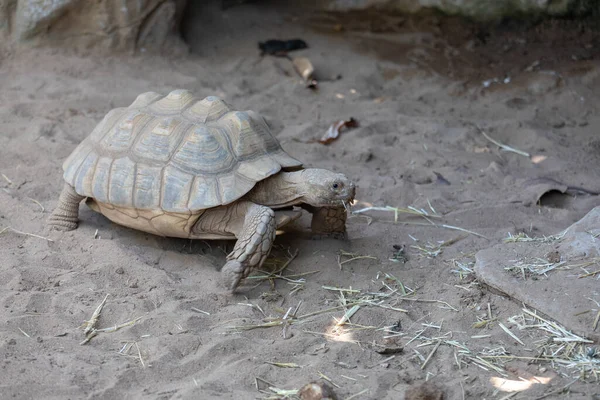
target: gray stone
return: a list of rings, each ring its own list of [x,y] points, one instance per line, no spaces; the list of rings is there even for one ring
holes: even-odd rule
[[[74,7],[81,0],[21,0],[17,4],[15,26],[16,33],[19,39],[26,39],[47,28],[55,20],[64,14],[70,8]]]
[[[6,38],[11,36],[13,42],[21,46],[29,44],[34,45],[55,45],[76,48],[103,48],[113,50],[160,50],[170,39],[169,48],[182,43],[175,40],[176,28],[181,18],[187,0],[108,0],[100,1],[78,0],[0,0],[0,33]]]
[[[0,0],[0,38],[6,37],[10,34],[11,26],[11,18],[16,8],[17,4],[17,0]]]
[[[581,264],[600,256],[600,241],[597,237],[600,232],[600,207],[596,207],[583,218],[568,228],[562,239],[545,243],[531,242],[504,243],[485,250],[479,251],[476,255],[475,273],[479,281],[525,304],[528,308],[537,310],[558,322],[573,332],[596,342],[600,342],[600,332],[594,331],[593,327],[598,308],[596,302],[600,302],[600,288],[596,276],[580,277],[586,273],[580,268],[561,269],[557,268],[542,275],[528,275],[524,278],[521,273],[505,269],[515,265],[518,260],[553,259],[552,263],[560,259],[561,266]],[[600,269],[597,263],[589,266],[590,272]]]
[[[329,10],[341,11],[358,10],[370,8],[376,8],[394,11],[414,13],[429,9],[434,9],[450,15],[461,15],[483,20],[494,19],[506,16],[524,14],[564,15],[571,12],[584,13],[600,6],[593,0],[496,0],[492,1],[486,0],[331,0],[325,3],[324,7]]]
[[[600,289],[596,276],[579,277],[585,273],[581,268],[555,269],[543,275],[529,275],[524,278],[521,273],[508,271],[507,267],[514,266],[518,260],[553,259],[552,263],[560,259],[562,266],[585,263],[600,255],[600,241],[597,237],[600,232],[600,207],[596,207],[583,218],[568,228],[562,239],[545,243],[530,242],[504,243],[476,253],[475,273],[479,281],[523,303],[529,308],[537,310],[563,325],[569,330],[596,342],[600,342],[600,333],[592,329],[597,312],[588,312],[598,308],[596,302],[600,302]],[[598,264],[589,266],[590,271],[599,270]]]

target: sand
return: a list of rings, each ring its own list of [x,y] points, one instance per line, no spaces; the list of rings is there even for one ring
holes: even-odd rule
[[[523,345],[512,339],[498,324],[521,312],[522,305],[477,283],[472,274],[458,275],[456,261],[472,268],[475,253],[501,242],[509,234],[552,235],[570,226],[600,202],[597,196],[543,196],[529,179],[548,177],[566,185],[598,192],[600,66],[591,46],[598,38],[588,32],[572,38],[574,30],[549,23],[541,32],[506,26],[491,35],[450,21],[381,16],[375,30],[357,19],[312,16],[246,4],[223,12],[205,10],[186,19],[186,35],[192,54],[170,58],[143,54],[102,56],[53,49],[7,52],[0,64],[0,398],[200,398],[253,399],[267,396],[268,386],[291,390],[327,375],[340,399],[398,399],[410,385],[429,381],[443,388],[448,399],[502,398],[493,385],[500,372],[478,366],[447,341],[464,344],[473,354],[503,347],[507,354],[534,357],[544,335],[537,331],[516,332]],[[284,272],[288,280],[250,280],[237,295],[229,295],[218,286],[219,270],[232,243],[192,241],[157,237],[115,225],[82,204],[79,229],[65,233],[47,231],[45,222],[56,203],[62,186],[61,163],[111,108],[130,104],[141,91],[165,92],[184,87],[200,96],[220,95],[238,108],[255,110],[265,116],[286,151],[310,165],[344,172],[358,183],[356,210],[369,206],[415,207],[443,217],[427,219],[400,213],[396,224],[393,212],[370,212],[349,218],[349,242],[311,239],[308,215],[277,240],[271,264],[281,265],[289,253],[299,252]],[[575,381],[578,372],[547,363],[511,360],[500,369],[511,380],[540,375],[551,379],[512,398],[561,398],[560,389],[569,384],[572,399],[590,398],[598,384]],[[259,57],[258,40],[297,37],[305,39],[310,47],[294,54],[311,58],[320,81],[318,92],[307,89],[285,58]],[[368,293],[384,293],[382,307],[361,305],[342,331],[333,329],[346,311],[340,307],[340,292],[326,287],[360,290],[342,292],[348,304]],[[332,122],[352,117],[361,124],[327,146],[308,142],[323,135]],[[108,294],[95,328],[108,328],[140,318],[134,325],[96,335],[85,345],[82,325]],[[481,130],[493,139],[537,158],[504,151],[484,137]],[[490,312],[495,320],[480,330],[472,326]],[[340,265],[340,251],[365,256]],[[235,327],[264,324],[272,320],[279,326],[244,330]],[[282,318],[291,308],[296,317],[284,330]],[[403,245],[409,261],[392,260]],[[299,368],[283,368],[272,363],[292,363]],[[403,301],[399,280],[410,297]]]

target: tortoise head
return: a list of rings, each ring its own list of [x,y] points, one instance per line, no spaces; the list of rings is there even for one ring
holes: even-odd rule
[[[355,185],[349,178],[342,174],[323,169],[311,168],[301,171],[300,189],[303,201],[315,207],[333,207],[346,206],[354,199],[356,190]]]

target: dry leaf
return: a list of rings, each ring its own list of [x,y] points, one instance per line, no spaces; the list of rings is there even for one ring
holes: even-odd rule
[[[341,120],[336,122],[331,125],[325,134],[318,142],[325,145],[329,144],[338,138],[340,134],[342,129],[344,128],[348,129],[358,127],[358,123],[353,117],[348,120]]]

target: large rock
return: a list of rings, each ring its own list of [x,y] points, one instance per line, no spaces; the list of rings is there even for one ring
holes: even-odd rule
[[[161,49],[167,40],[174,40],[177,25],[187,0],[105,0],[101,1],[79,0],[0,0],[0,33],[5,37],[11,36],[14,43],[21,44],[38,44],[65,45],[82,48],[101,47],[113,50],[126,50],[143,49],[151,51]]]
[[[370,8],[375,8],[401,12],[415,13],[428,9],[434,9],[450,15],[461,15],[483,20],[496,19],[501,17],[528,14],[562,15],[571,14],[582,14],[600,8],[596,0],[330,0],[322,3],[327,10],[338,11],[360,10]]]
[[[596,320],[600,291],[598,283],[598,271],[600,263],[600,206],[590,211],[584,218],[569,227],[564,234],[542,241],[504,243],[476,253],[475,273],[479,281],[548,316],[575,333],[600,344],[600,334],[596,329]],[[524,266],[537,264],[536,273]]]

